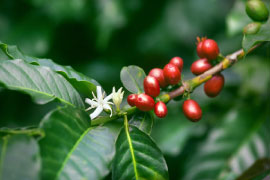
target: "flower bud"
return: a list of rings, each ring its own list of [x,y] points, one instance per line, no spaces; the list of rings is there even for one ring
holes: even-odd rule
[[[114,103],[118,111],[119,109],[120,111],[120,106],[122,102],[124,93],[124,90],[122,93],[122,87],[116,92],[114,87],[113,89],[113,95],[112,100],[113,98],[113,103]]]

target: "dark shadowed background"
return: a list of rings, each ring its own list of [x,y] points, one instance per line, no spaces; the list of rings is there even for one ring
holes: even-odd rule
[[[62,65],[70,65],[79,71],[98,81],[109,94],[113,86],[118,88],[122,86],[120,79],[120,71],[123,66],[136,65],[142,67],[147,74],[151,68],[158,67],[162,68],[173,56],[181,56],[184,60],[183,79],[194,77],[190,72],[191,63],[198,58],[196,54],[196,36],[206,36],[217,41],[221,51],[225,55],[241,48],[242,32],[244,25],[251,21],[245,13],[243,1],[223,0],[97,0],[0,0],[0,42],[17,45],[26,54],[37,57],[49,58]],[[240,112],[255,120],[261,115],[269,119],[270,51],[270,46],[266,45],[250,55],[243,61],[223,73],[225,77],[225,87],[222,93],[215,99],[210,99],[204,94],[202,86],[191,95],[202,107],[204,114],[203,120],[196,124],[191,123],[183,117],[181,110],[182,101],[172,102],[170,106],[168,118],[157,120],[153,133],[154,138],[166,156],[171,179],[183,178],[182,174],[187,171],[183,165],[192,154],[200,149],[200,143],[206,141],[211,131],[224,121],[233,117]],[[32,103],[30,97],[21,93],[0,89],[0,126],[12,127],[37,125],[45,114],[56,105],[54,102],[43,106]]]

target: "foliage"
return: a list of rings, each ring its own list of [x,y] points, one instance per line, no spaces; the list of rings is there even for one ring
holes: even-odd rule
[[[247,52],[250,48],[256,44],[260,43],[258,42],[270,41],[269,29],[270,27],[270,19],[268,22],[263,25],[262,26],[259,31],[258,33],[254,34],[250,34],[250,35],[248,34],[244,36],[242,44],[244,51]]]
[[[42,174],[42,179],[64,179],[68,178],[71,179],[82,178],[103,179],[109,172],[110,164],[114,155],[114,142],[116,137],[116,133],[114,133],[107,127],[91,127],[90,124],[88,115],[83,111],[69,107],[62,107],[64,108],[59,108],[49,113],[41,122],[41,128],[44,129],[46,136],[39,142],[41,150],[42,164],[43,169]]]
[[[0,165],[1,171],[1,179],[8,179],[15,180],[21,177],[28,179],[40,179],[41,164],[41,160],[38,143],[33,137],[26,135],[20,134],[18,135],[10,135],[2,136],[0,141],[1,153],[1,167]]]
[[[158,179],[163,180],[168,179],[168,175],[167,166],[164,158],[162,153],[153,141],[151,137],[141,131],[136,127],[132,125],[128,125],[127,119],[125,119],[125,127],[121,131],[117,139],[116,144],[116,153],[114,161],[112,168],[112,178],[121,180],[122,179]]]
[[[51,69],[30,65],[22,60],[18,59],[13,61],[1,61],[1,67],[0,74],[1,76],[0,81],[3,85],[9,89],[21,91],[31,95],[36,103],[44,104],[56,99],[66,104],[75,106],[81,108],[85,107],[84,106],[83,102],[78,93],[63,77],[55,73]]]
[[[220,180],[239,179],[260,179],[269,175],[269,169],[260,167],[270,167],[270,125],[269,112],[270,102],[269,95],[270,75],[268,70],[269,64],[269,38],[270,20],[262,25],[258,33],[240,35],[245,24],[249,22],[243,11],[244,1],[238,0],[234,5],[229,2],[188,0],[184,1],[145,2],[139,1],[122,2],[118,1],[97,1],[93,3],[71,0],[64,2],[60,0],[51,3],[33,0],[21,3],[31,10],[43,9],[35,15],[21,17],[22,23],[12,30],[6,25],[0,30],[1,39],[18,44],[31,55],[26,55],[16,46],[0,42],[0,96],[5,103],[0,102],[1,122],[0,135],[0,179],[97,179],[148,179],[164,180],[171,179],[216,179]],[[136,65],[123,66],[128,64],[138,64],[148,71],[150,67],[161,65],[163,60],[182,52],[185,63],[183,80],[188,80],[191,74],[184,74],[191,64],[188,60],[193,52],[195,35],[200,34],[199,29],[203,32],[209,32],[208,36],[216,36],[221,45],[221,50],[226,52],[240,48],[240,43],[235,46],[237,40],[242,41],[242,47],[247,57],[243,61],[224,72],[226,85],[224,91],[215,99],[210,100],[198,90],[194,90],[191,97],[201,102],[204,113],[203,119],[196,124],[187,120],[181,111],[182,102],[176,99],[168,103],[168,116],[164,119],[155,118],[153,112],[143,112],[127,105],[124,98],[120,111],[113,107],[113,114],[104,111],[98,118],[91,120],[84,104],[84,97],[93,98],[92,94],[96,94],[96,87],[101,85],[107,92],[113,86],[121,86],[114,74],[119,72],[121,65],[120,79],[125,89],[125,95],[143,93],[143,81],[146,75],[143,69]],[[223,25],[218,24],[225,16],[231,8],[231,12],[227,17],[227,26],[228,34],[235,38],[226,42]],[[248,53],[258,43],[268,44],[260,47],[251,57]],[[15,23],[20,17],[17,13],[15,17],[10,17],[10,27],[16,27]],[[32,55],[54,57],[58,60],[31,57]],[[30,30],[25,26],[35,22],[35,30]],[[59,64],[69,63],[84,73],[79,72],[70,66]],[[29,104],[30,98],[40,106]],[[57,45],[53,43],[58,38],[62,45]],[[82,59],[99,59],[95,61],[86,62]],[[164,93],[176,87],[170,87],[161,93]],[[5,19],[5,15],[0,14],[0,19]],[[215,26],[219,26],[218,30],[211,30]],[[224,12],[219,12],[224,5]],[[24,111],[29,112],[25,118]],[[157,6],[153,10],[153,2]],[[42,17],[44,21],[36,21]],[[91,49],[87,44],[94,45]],[[212,3],[212,8],[206,8]],[[91,32],[85,33],[85,28]],[[5,39],[1,34],[6,34]],[[88,9],[93,10],[89,14]],[[208,17],[212,21],[206,21]]]

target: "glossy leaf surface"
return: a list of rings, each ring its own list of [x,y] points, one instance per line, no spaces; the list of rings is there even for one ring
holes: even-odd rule
[[[120,133],[116,142],[116,153],[112,168],[112,180],[127,180],[125,179],[133,180],[165,180],[169,179],[168,176],[168,171],[166,163],[164,158],[161,152],[152,139],[146,134],[133,125],[127,126],[129,125],[125,124],[125,128],[122,129]]]
[[[125,88],[132,93],[141,93],[144,91],[143,84],[144,79],[146,76],[144,70],[137,66],[131,65],[132,66],[124,67],[122,68],[120,76],[122,82]]]
[[[270,149],[269,142],[270,135],[269,127],[264,124],[265,116],[257,117],[256,114],[250,114],[247,109],[239,109],[235,108],[226,116],[221,124],[210,132],[205,142],[199,146],[193,156],[189,158],[184,170],[185,173],[183,179],[187,180],[204,179],[224,179],[225,176],[231,175],[235,176],[239,175],[256,161],[257,159],[269,156]]]
[[[154,122],[154,116],[153,112],[139,112],[135,114],[129,122],[131,124],[135,126],[141,130],[142,131],[148,134],[150,134],[151,133]]]
[[[22,59],[29,63],[36,65],[44,66],[48,67],[52,70],[62,75],[79,91],[87,95],[89,95],[91,91],[96,91],[96,86],[99,85],[97,81],[86,76],[81,73],[76,71],[70,66],[63,66],[58,64],[54,62],[50,59],[41,59],[25,55],[19,50],[17,46],[12,45],[8,45],[0,42],[0,47],[3,53],[10,59]]]
[[[7,135],[0,138],[0,180],[14,180],[23,179],[32,180],[36,180],[40,179],[41,160],[39,154],[39,148],[37,143],[35,139],[29,136],[25,135]]]
[[[40,127],[43,128],[45,133],[45,138],[40,141],[41,153],[43,161],[42,166],[43,164],[42,179],[87,179],[96,180],[103,179],[109,172],[109,168],[115,151],[114,150],[115,134],[107,126],[99,127],[90,127],[90,118],[85,112],[71,107],[67,107],[65,108],[58,108],[47,115],[43,120]]]
[[[174,108],[177,107],[181,107],[182,101],[181,104],[177,102],[170,102],[168,105],[168,115],[163,119],[158,119],[153,129],[152,136],[156,141],[157,144],[165,155],[176,156],[180,154],[188,141],[191,137],[193,135],[201,136],[201,132],[203,127],[203,124],[194,123],[187,120],[183,113],[182,112],[181,108]],[[196,129],[195,133],[194,129]]]
[[[36,102],[40,104],[44,104],[56,99],[65,104],[67,104],[81,108],[85,108],[83,102],[79,94],[71,85],[67,80],[58,74],[46,67],[35,66],[27,63],[25,61],[17,59],[19,60],[7,61],[0,61],[0,84],[2,84],[9,89],[23,92],[29,94]]]
[[[244,36],[242,43],[242,46],[245,52],[248,52],[248,50],[258,43],[263,42],[270,41],[270,20],[268,20],[268,22],[262,25],[260,29],[257,33],[253,34],[249,34],[245,35]]]

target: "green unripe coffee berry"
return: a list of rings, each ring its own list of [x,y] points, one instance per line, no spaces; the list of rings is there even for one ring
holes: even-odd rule
[[[253,22],[249,24],[244,27],[243,32],[245,34],[255,34],[259,31],[261,27],[261,23],[257,22]]]
[[[246,4],[246,12],[251,19],[255,21],[263,22],[267,21],[267,20],[269,16],[269,12],[265,4],[260,0],[248,0]]]

